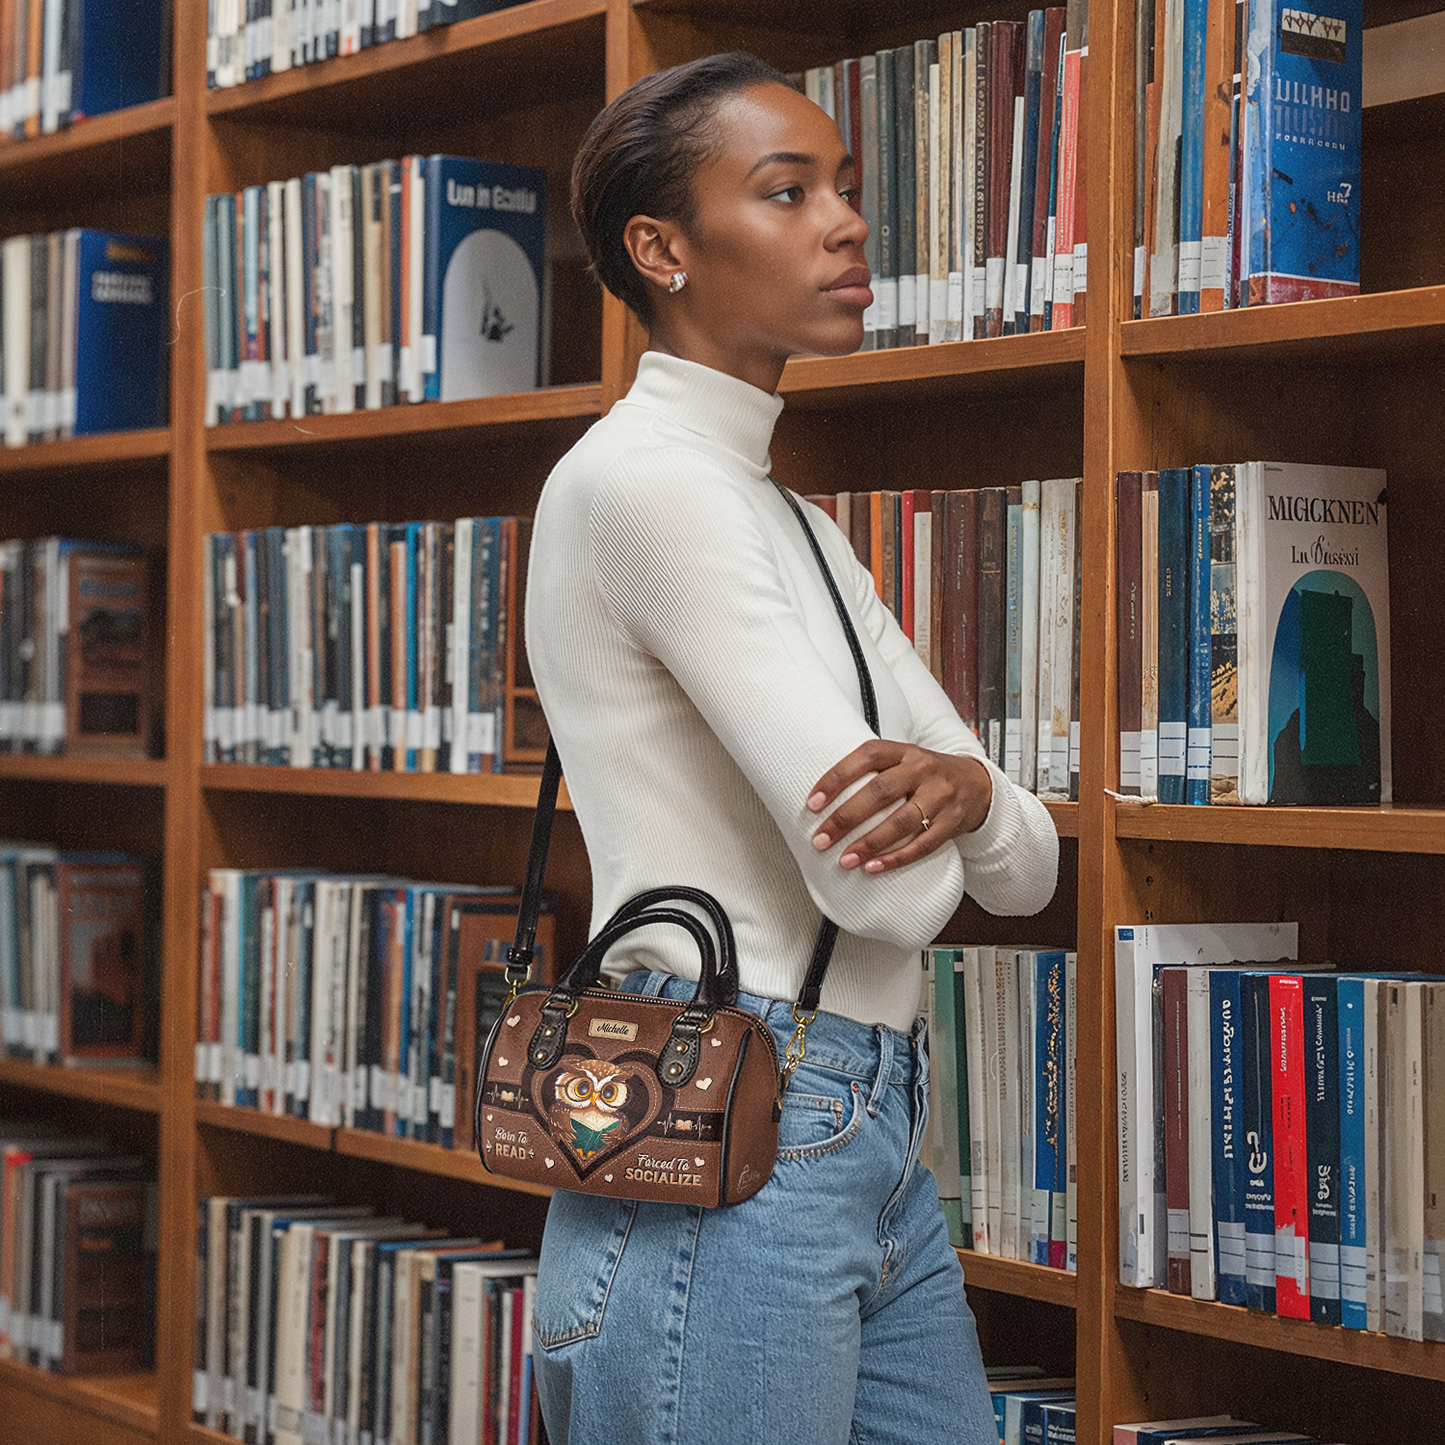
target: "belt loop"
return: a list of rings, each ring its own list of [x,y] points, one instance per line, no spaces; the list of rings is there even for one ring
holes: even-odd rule
[[[884,1090],[888,1083],[891,1074],[894,1048],[892,1030],[876,1025],[874,1031],[879,1050],[878,1069],[866,1107],[870,1117],[877,1117],[882,1107]]]

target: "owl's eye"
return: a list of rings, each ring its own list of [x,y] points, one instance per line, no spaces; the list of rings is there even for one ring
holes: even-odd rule
[[[574,1077],[567,1080],[562,1087],[563,1094],[568,1103],[575,1105],[585,1105],[593,1100],[593,1084],[590,1079],[583,1077]]]
[[[597,1095],[598,1101],[603,1104],[610,1106],[618,1104],[624,1100],[626,1095],[625,1086],[615,1080],[604,1085]]]

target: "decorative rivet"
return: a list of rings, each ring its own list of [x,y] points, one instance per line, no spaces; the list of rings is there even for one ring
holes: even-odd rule
[[[681,1054],[685,1054],[688,1049],[688,1045],[682,1041],[674,1041],[673,1046],[674,1052]]]

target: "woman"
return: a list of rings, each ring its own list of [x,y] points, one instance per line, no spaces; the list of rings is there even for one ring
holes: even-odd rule
[[[573,209],[599,278],[646,323],[651,343],[630,393],[555,468],[538,501],[527,604],[529,653],[591,859],[595,925],[639,889],[681,882],[713,892],[736,927],[744,1006],[768,1020],[782,1053],[822,912],[841,929],[804,1059],[784,1098],[778,1166],[766,1187],[739,1206],[714,1210],[556,1194],[547,1221],[534,1322],[538,1379],[550,1436],[566,1445],[759,1445],[763,1442],[994,1442],[996,1438],[973,1325],[931,1175],[916,1162],[927,1102],[917,959],[967,893],[995,913],[1033,913],[1051,897],[1058,841],[1045,809],[994,769],[881,603],[842,534],[816,509],[804,508],[854,616],[879,703],[881,738],[862,719],[857,671],[821,573],[793,514],[767,477],[777,386],[789,355],[856,350],[870,294],[853,163],[832,121],[773,70],[748,56],[718,56],[648,77],[609,105],[586,135],[574,169]],[[697,953],[676,929],[631,936],[608,963],[623,988],[691,997]]]

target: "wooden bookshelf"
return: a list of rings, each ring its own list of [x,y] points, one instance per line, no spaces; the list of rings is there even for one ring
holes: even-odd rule
[[[0,150],[0,209],[11,232],[85,223],[169,232],[175,319],[169,427],[0,451],[0,536],[73,528],[92,514],[105,535],[137,535],[166,564],[157,620],[166,632],[163,760],[0,757],[0,807],[38,837],[157,853],[164,867],[160,1068],[106,1075],[0,1060],[0,1090],[153,1139],[161,1193],[157,1373],[75,1381],[0,1361],[0,1417],[55,1445],[222,1444],[227,1438],[190,1421],[197,1198],[295,1183],[538,1242],[545,1194],[492,1179],[471,1154],[194,1100],[199,893],[207,868],[307,865],[498,881],[519,876],[538,782],[530,775],[468,777],[204,764],[202,744],[201,537],[220,528],[525,510],[559,454],[627,388],[643,339],[618,303],[597,298],[565,214],[571,157],[593,113],[631,80],[674,60],[740,46],[790,70],[992,17],[998,8],[945,0],[828,0],[789,9],[768,0],[530,0],[472,21],[221,92],[205,90],[205,5],[175,5],[173,97]],[[1028,1339],[1033,1320],[1074,1326],[1080,1442],[1106,1445],[1114,1421],[1266,1408],[1278,1425],[1325,1430],[1333,1403],[1353,1445],[1433,1438],[1445,1405],[1445,1348],[1320,1327],[1118,1285],[1111,932],[1116,923],[1298,915],[1311,956],[1348,955],[1385,938],[1397,957],[1436,971],[1445,849],[1445,738],[1436,726],[1445,644],[1433,607],[1445,534],[1439,513],[1439,396],[1445,381],[1445,296],[1434,173],[1445,159],[1439,97],[1366,113],[1366,294],[1337,300],[1163,320],[1131,320],[1134,6],[1094,6],[1086,135],[1090,267],[1087,329],[790,362],[774,452],[778,477],[801,490],[1013,482],[1029,477],[1084,475],[1081,801],[1047,806],[1065,843],[1059,901],[1040,919],[997,925],[1078,947],[1078,1274],[963,1252],[986,1349]],[[1121,469],[1184,464],[1218,453],[1384,465],[1391,485],[1396,807],[1375,810],[1188,808],[1117,802],[1112,480]],[[554,294],[551,387],[521,395],[260,423],[205,426],[202,224],[205,195],[325,166],[437,150],[493,156],[546,169]],[[590,877],[574,814],[559,819],[549,884],[561,891],[566,935],[586,930]],[[1404,0],[1371,1],[1369,24],[1410,11]]]

